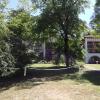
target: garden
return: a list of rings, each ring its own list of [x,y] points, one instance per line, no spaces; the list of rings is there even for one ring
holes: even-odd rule
[[[12,2],[15,7],[14,1],[8,0],[1,0],[0,3],[0,100],[81,100],[79,99],[86,100],[100,100],[100,64],[85,64],[84,61],[85,50],[84,47],[84,37],[89,35],[96,36],[100,35],[100,26],[98,22],[100,22],[99,10],[100,4],[99,0],[96,0],[94,7],[94,11],[93,16],[90,21],[90,28],[88,27],[86,22],[79,17],[80,13],[84,13],[86,8],[90,7],[89,0],[16,0],[17,4],[16,8],[10,8],[8,4]]]

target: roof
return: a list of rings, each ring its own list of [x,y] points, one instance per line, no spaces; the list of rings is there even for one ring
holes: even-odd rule
[[[88,35],[83,38],[85,38],[96,39],[100,39],[100,35]]]

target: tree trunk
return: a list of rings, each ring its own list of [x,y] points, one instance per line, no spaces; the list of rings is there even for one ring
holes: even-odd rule
[[[65,61],[66,67],[69,67],[69,49],[68,38],[67,34],[65,34],[64,43],[64,49],[65,57]]]

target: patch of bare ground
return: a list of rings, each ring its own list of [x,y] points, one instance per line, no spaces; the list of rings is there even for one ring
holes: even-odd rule
[[[67,80],[51,81],[45,81],[45,80],[41,82],[37,82],[31,81],[30,83],[30,81],[18,83],[13,85],[8,89],[6,90],[2,90],[4,91],[0,92],[0,100],[100,100],[100,87],[95,85],[93,85],[89,83],[79,83],[71,80]]]

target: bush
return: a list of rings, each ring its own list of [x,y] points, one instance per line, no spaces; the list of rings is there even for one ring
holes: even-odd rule
[[[1,40],[0,43],[0,76],[5,76],[11,74],[13,71],[14,73],[15,61],[15,60],[11,53],[10,47],[8,43],[3,40]]]
[[[21,69],[22,69],[28,64],[32,63],[32,61],[33,53],[31,52],[27,52],[29,51],[28,42],[25,41],[16,35],[12,35],[11,37],[10,35],[9,42],[11,45],[11,53],[15,59],[15,66]]]
[[[20,68],[23,72],[24,67],[28,64],[32,63],[32,59],[34,59],[35,61],[36,57],[34,53],[35,52],[31,52],[33,51],[28,49],[30,49],[28,43],[30,41],[27,42],[22,39],[19,37],[15,35],[12,35],[10,36],[6,39],[4,41],[4,39],[0,41],[0,76],[6,76],[16,71],[16,68]]]

